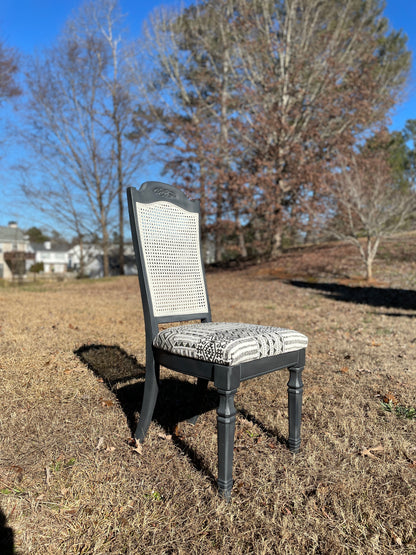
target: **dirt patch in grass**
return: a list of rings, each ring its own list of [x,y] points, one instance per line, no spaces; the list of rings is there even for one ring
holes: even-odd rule
[[[141,454],[135,453],[128,443],[140,410],[145,360],[144,328],[136,277],[97,281],[58,283],[35,290],[16,288],[0,289],[0,443],[0,530],[10,546],[12,533],[16,553],[65,554],[92,553],[231,554],[308,553],[416,553],[416,420],[411,409],[416,407],[416,309],[406,301],[412,298],[411,276],[402,271],[400,284],[384,272],[375,273],[381,284],[372,289],[394,289],[402,302],[375,303],[370,299],[383,297],[383,291],[351,292],[327,273],[311,280],[315,273],[292,256],[277,263],[236,272],[220,271],[207,275],[214,319],[290,326],[310,336],[306,368],[301,452],[294,457],[286,448],[287,428],[286,370],[243,383],[238,391],[233,498],[228,505],[216,493],[216,392],[211,388],[205,399],[195,398],[192,380],[164,369],[160,400]],[[203,413],[194,427],[187,420],[199,406]],[[330,261],[322,254],[321,266],[330,268]],[[287,276],[278,276],[278,267],[286,268]],[[412,264],[408,256],[402,264]]]

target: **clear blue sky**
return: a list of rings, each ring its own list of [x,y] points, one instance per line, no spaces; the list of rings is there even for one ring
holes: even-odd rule
[[[24,54],[30,54],[38,50],[51,45],[73,10],[81,4],[83,0],[0,0],[0,32],[8,44],[15,47]],[[13,175],[8,169],[12,157],[11,152],[6,150],[6,156],[0,160],[0,225],[7,225],[8,220],[16,219],[22,228],[34,226],[45,227],[46,223],[43,216],[34,212],[23,204],[23,200],[13,182]],[[394,29],[404,31],[408,37],[408,47],[416,57],[416,0],[388,0],[385,12]],[[139,35],[142,23],[156,6],[178,4],[178,0],[120,0],[121,8],[127,15],[127,23],[133,36]],[[407,119],[416,117],[416,83],[415,60],[413,58],[413,68],[406,99],[402,105],[398,106],[392,116],[392,129],[402,130]],[[152,168],[144,169],[143,180],[160,178],[160,175],[145,173],[156,171]],[[3,108],[1,115],[2,119],[6,116]]]

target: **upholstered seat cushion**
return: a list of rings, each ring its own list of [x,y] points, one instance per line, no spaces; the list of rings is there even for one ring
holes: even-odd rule
[[[246,362],[302,349],[307,346],[308,340],[306,336],[294,330],[272,327],[240,323],[211,323],[204,323],[183,325],[166,329],[158,333],[153,342],[153,346],[174,354],[224,365],[235,365]]]

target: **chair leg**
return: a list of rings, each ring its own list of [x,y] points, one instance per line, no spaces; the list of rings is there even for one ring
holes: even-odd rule
[[[206,392],[208,386],[209,380],[203,379],[204,378],[199,378],[198,377],[196,386],[197,392],[197,396],[200,397]],[[201,414],[196,414],[196,415],[192,417],[187,420],[189,424],[195,425],[200,415]]]
[[[231,496],[231,491],[233,483],[232,474],[235,425],[236,417],[236,410],[234,404],[234,396],[237,390],[236,389],[227,391],[218,389],[220,398],[217,412],[218,453],[218,488],[220,495],[229,501]]]
[[[138,424],[135,433],[135,438],[141,442],[143,442],[152,419],[159,389],[159,365],[152,359],[150,363],[146,366],[145,383],[142,405]]]
[[[302,378],[303,365],[289,367],[290,377],[288,384],[288,401],[289,423],[289,436],[288,445],[291,452],[295,453],[299,451],[301,440],[301,424],[302,402],[303,385]]]
[[[208,388],[209,380],[202,378],[197,378],[197,383],[196,385],[198,392],[203,394],[207,389]]]

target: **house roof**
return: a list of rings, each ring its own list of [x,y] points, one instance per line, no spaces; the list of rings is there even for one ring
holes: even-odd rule
[[[0,226],[0,242],[27,241],[28,241],[24,232],[20,229],[16,227],[4,226]]]
[[[50,248],[46,248],[45,243],[33,243],[33,242],[30,244],[32,249],[36,252],[44,252],[68,252],[69,248],[67,246],[63,245],[51,245],[51,247]]]

